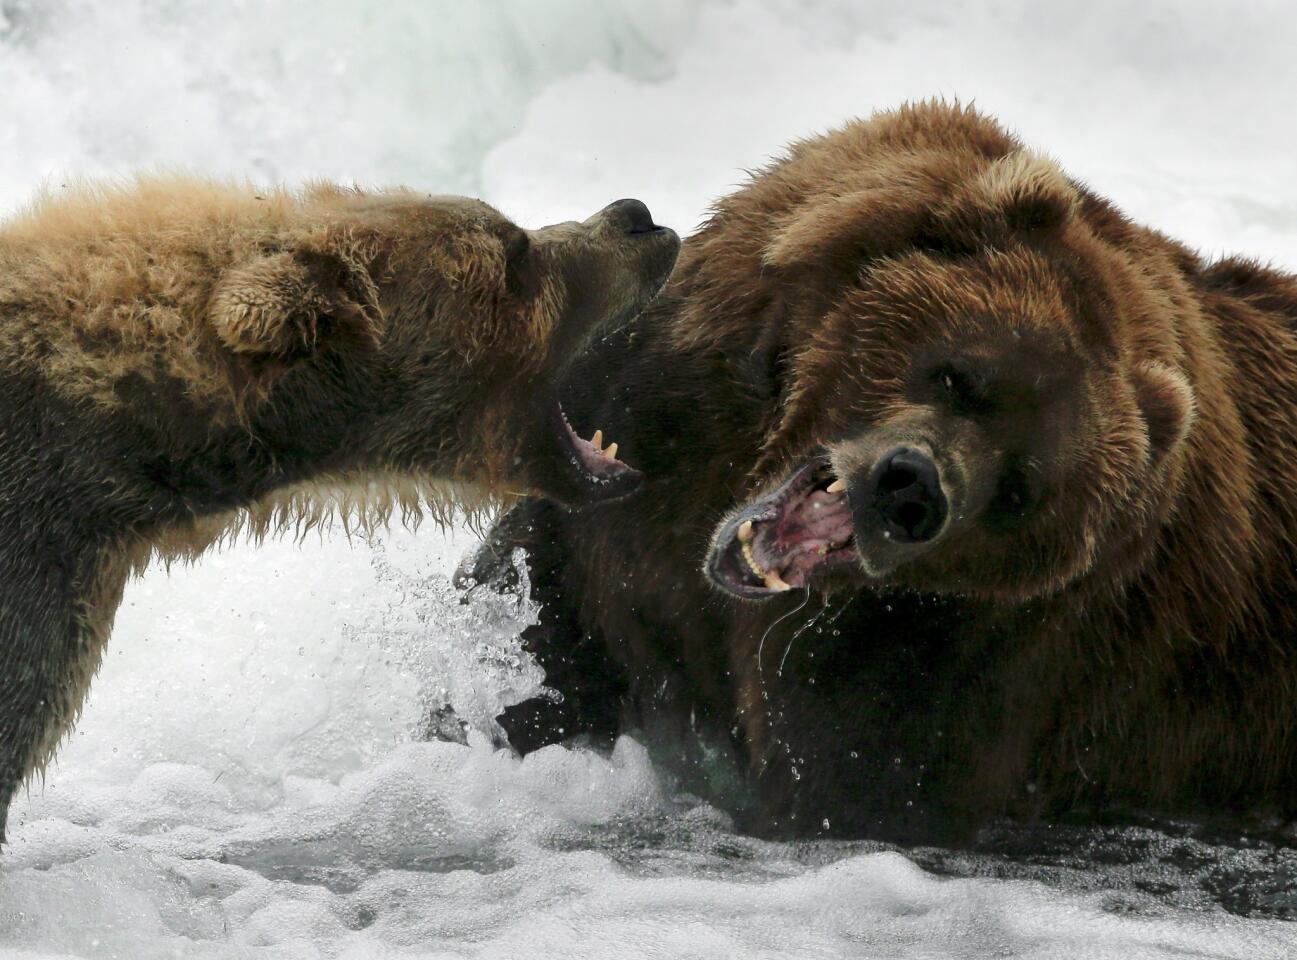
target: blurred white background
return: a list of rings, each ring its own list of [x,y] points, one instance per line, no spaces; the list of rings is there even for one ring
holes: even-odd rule
[[[491,749],[483,732],[501,702],[533,692],[540,678],[513,641],[529,610],[456,600],[445,577],[473,535],[426,528],[367,540],[243,546],[132,584],[84,718],[53,769],[11,813],[11,844],[0,858],[0,956],[949,957],[1282,957],[1297,935],[1282,924],[1164,908],[1129,893],[1116,910],[1106,894],[1013,882],[936,880],[897,855],[846,845],[793,847],[733,839],[723,848],[651,838],[661,817],[723,835],[723,815],[662,792],[643,752],[626,740],[611,759],[553,748],[522,761]],[[0,210],[13,210],[40,184],[161,167],[292,184],[319,177],[481,196],[527,226],[582,216],[623,195],[645,199],[660,221],[689,232],[707,206],[790,141],[913,97],[958,97],[994,114],[1133,215],[1210,253],[1241,252],[1297,268],[1296,16],[1288,4],[939,2],[483,0],[224,2],[180,0],[0,0]],[[417,742],[426,709],[449,701],[475,728],[468,745]],[[605,838],[654,851],[645,865]]]
[[[786,142],[907,99],[940,96],[970,101],[991,112],[1132,213],[1208,251],[1238,249],[1297,263],[1290,230],[1297,208],[1297,131],[1290,95],[1297,87],[1297,17],[1286,3],[1093,2],[1082,4],[911,1],[903,4],[783,0],[702,3],[571,0],[392,0],[364,3],[330,0],[200,3],[177,0],[7,0],[0,4],[0,83],[6,95],[0,121],[0,207],[19,203],[40,179],[161,167],[292,182],[319,177],[482,195],[523,221],[565,218],[624,194],[640,195],[683,229],[695,224],[708,199],[726,191]]]

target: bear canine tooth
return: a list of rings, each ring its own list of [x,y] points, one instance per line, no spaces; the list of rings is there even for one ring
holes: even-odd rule
[[[618,448],[617,442],[613,442],[603,451],[609,460],[615,459]]]
[[[738,527],[737,536],[741,543],[746,543],[752,540],[754,536],[753,525],[752,520],[746,520]]]
[[[785,582],[781,577],[778,572],[770,571],[765,574],[765,586],[769,589],[781,592],[792,589],[791,585]]]
[[[592,444],[596,451],[602,451],[602,441],[603,437],[601,429],[596,429],[590,442]]]
[[[846,490],[847,484],[842,478],[836,478],[826,489],[826,493],[838,493]]]

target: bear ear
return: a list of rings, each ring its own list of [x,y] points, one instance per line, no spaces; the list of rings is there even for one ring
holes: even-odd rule
[[[855,270],[864,260],[886,254],[903,246],[914,233],[924,214],[924,198],[914,191],[896,187],[889,189],[865,189],[816,200],[798,207],[775,231],[762,256],[764,265],[780,268],[812,267],[820,269],[837,263]]]
[[[1196,403],[1193,389],[1183,374],[1160,362],[1149,362],[1137,366],[1133,372],[1133,383],[1138,404],[1147,426],[1153,463],[1159,463],[1185,440],[1195,419]]]
[[[1062,226],[1073,213],[1080,199],[1077,189],[1055,163],[1044,157],[1026,150],[1021,150],[994,161],[978,178],[978,186],[987,206],[999,211],[1010,230],[1028,232],[1052,230]]]
[[[345,339],[371,344],[377,341],[379,313],[376,290],[369,278],[334,254],[308,250],[298,250],[263,256],[223,272],[208,303],[208,316],[220,340],[235,353],[284,360],[299,359],[315,353],[322,345]]]

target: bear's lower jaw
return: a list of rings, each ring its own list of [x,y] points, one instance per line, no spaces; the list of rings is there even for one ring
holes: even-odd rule
[[[706,572],[713,583],[732,594],[747,599],[762,599],[809,583],[813,576],[841,567],[858,566],[851,511],[843,483],[835,478],[826,460],[817,456],[794,472],[774,493],[744,505],[719,526],[706,562]]]
[[[591,440],[583,439],[568,421],[556,396],[546,389],[537,400],[542,408],[540,423],[530,436],[524,437],[519,466],[524,472],[533,491],[568,507],[577,507],[627,496],[641,485],[643,474],[616,457],[617,443],[608,443],[605,447],[602,431],[596,429]]]
[[[576,465],[585,473],[592,484],[617,480],[639,472],[617,458],[618,444],[612,441],[604,447],[602,429],[595,429],[590,440],[583,439],[570,424],[560,404],[557,409],[562,426],[561,441],[566,448],[569,457],[574,458]]]

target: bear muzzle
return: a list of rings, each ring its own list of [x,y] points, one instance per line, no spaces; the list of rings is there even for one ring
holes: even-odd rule
[[[950,526],[951,500],[939,466],[931,453],[923,445],[906,443],[889,447],[871,463],[862,468],[848,485],[848,499],[850,503],[858,552],[863,566],[872,576],[883,576],[900,564],[927,552],[942,538]]]
[[[832,569],[857,569],[851,515],[844,482],[838,479],[824,451],[817,451],[772,492],[755,498],[740,506],[717,527],[704,569],[708,577],[717,586],[735,596],[746,599],[761,599],[809,584],[812,578]]]

